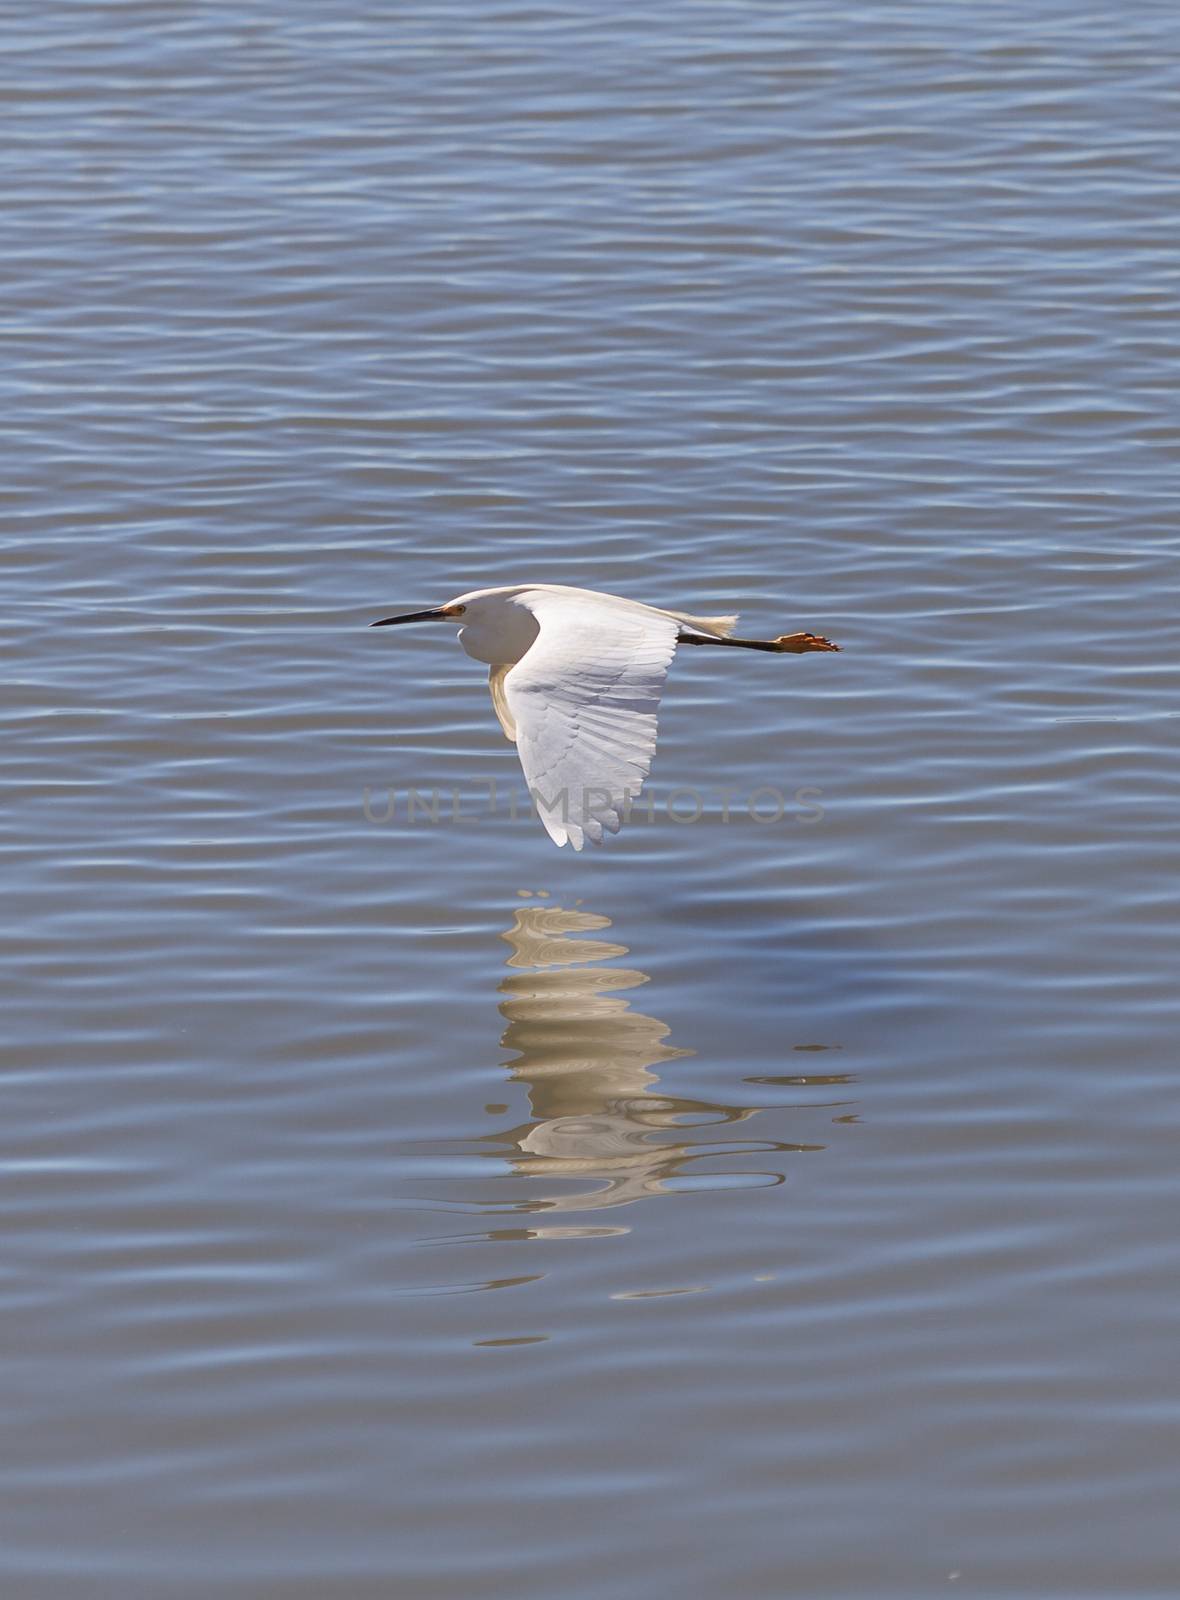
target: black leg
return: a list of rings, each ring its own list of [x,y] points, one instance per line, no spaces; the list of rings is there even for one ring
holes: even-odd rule
[[[814,651],[838,651],[839,647],[821,636],[805,632],[781,636],[773,640],[752,640],[729,637],[718,637],[682,631],[678,635],[678,643],[698,645],[731,647],[752,649],[776,653],[808,653]]]

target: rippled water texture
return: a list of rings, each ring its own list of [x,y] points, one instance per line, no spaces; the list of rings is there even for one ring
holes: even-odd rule
[[[694,4],[131,4],[6,7],[0,193],[4,233],[0,577],[7,664],[0,820],[6,984],[0,1105],[4,1382],[0,1578],[4,1596],[550,1600],[1174,1596],[1177,1588],[1177,532],[1177,9],[1171,4]],[[688,610],[741,610],[751,634],[814,628],[844,645],[840,656],[682,651],[665,693],[652,808],[601,851],[560,852],[510,804],[518,779],[477,670],[442,627],[368,632],[373,618],[520,579],[585,584]]]

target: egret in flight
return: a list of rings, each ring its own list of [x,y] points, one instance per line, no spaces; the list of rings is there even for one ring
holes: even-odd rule
[[[805,631],[763,640],[733,638],[737,616],[704,617],[652,607],[626,598],[570,586],[535,584],[475,590],[436,608],[387,617],[370,625],[376,627],[431,621],[459,623],[459,641],[469,656],[488,665],[492,703],[506,738],[515,743],[527,783],[545,830],[557,845],[581,850],[586,840],[600,845],[605,830],[615,834],[648,773],[656,744],[657,712],[665,677],[678,644],[727,647],[792,654],[839,649],[825,638]]]

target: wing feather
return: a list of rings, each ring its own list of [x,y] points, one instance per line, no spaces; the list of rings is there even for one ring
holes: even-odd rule
[[[557,844],[582,849],[586,839],[601,844],[604,831],[617,832],[627,808],[647,777],[656,743],[658,702],[676,646],[678,623],[673,617],[637,605],[535,591],[518,596],[540,625],[535,642],[501,680],[500,689],[515,724],[518,754],[543,825]]]

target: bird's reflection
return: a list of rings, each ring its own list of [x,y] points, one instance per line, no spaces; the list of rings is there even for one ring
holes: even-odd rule
[[[739,1138],[707,1131],[752,1120],[762,1108],[730,1106],[660,1093],[655,1066],[694,1053],[667,1042],[669,1027],[658,1019],[638,1011],[620,995],[649,981],[641,971],[608,963],[628,954],[627,946],[599,937],[610,919],[578,908],[531,904],[517,908],[512,925],[501,937],[510,945],[509,972],[500,985],[500,1010],[508,1024],[501,1043],[515,1054],[507,1064],[513,1078],[526,1085],[533,1119],[496,1139],[508,1139],[511,1169],[522,1177],[542,1181],[544,1193],[532,1194],[513,1210],[580,1211],[616,1206],[675,1189],[782,1182],[782,1171],[736,1171],[719,1172],[717,1159],[824,1148]],[[553,1179],[578,1180],[578,1193],[553,1183]],[[690,1176],[689,1168],[709,1157],[709,1169]]]

